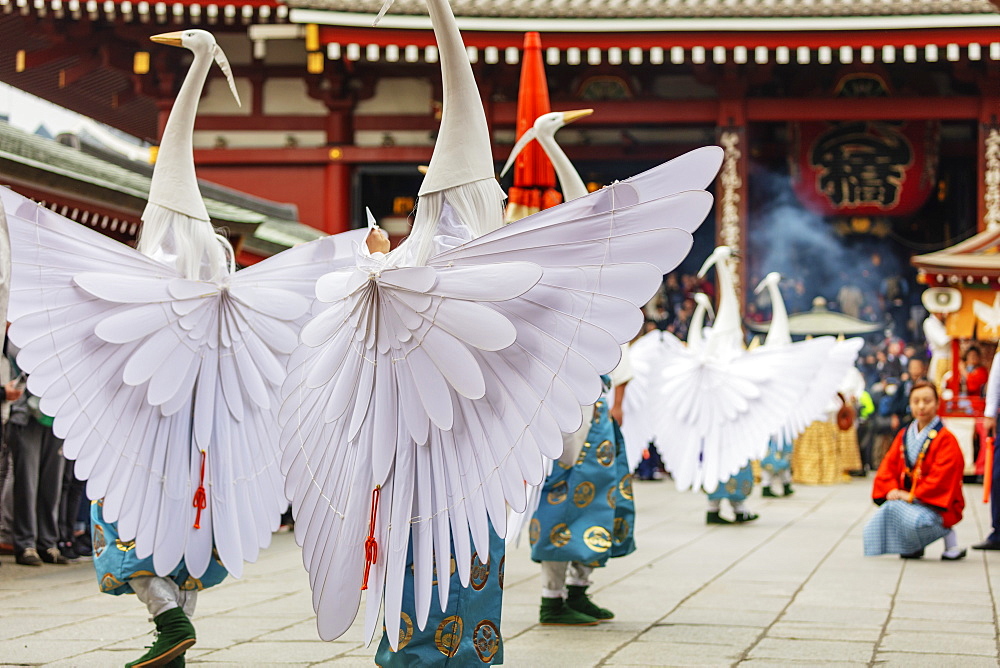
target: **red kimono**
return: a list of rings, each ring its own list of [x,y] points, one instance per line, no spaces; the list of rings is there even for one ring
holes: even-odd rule
[[[969,371],[966,377],[966,392],[968,395],[981,396],[988,381],[988,372],[983,366],[976,366],[973,370]]]
[[[911,476],[906,466],[902,454],[905,429],[900,431],[882,461],[874,481],[872,496],[874,501],[879,504],[885,501],[887,494],[894,489],[910,490],[911,477],[916,478],[915,499],[941,513],[943,527],[950,528],[961,520],[965,504],[962,488],[964,465],[964,458],[955,436],[943,426],[931,442],[916,475]]]

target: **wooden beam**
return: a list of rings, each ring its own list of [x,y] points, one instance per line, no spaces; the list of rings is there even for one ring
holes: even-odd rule
[[[16,71],[21,72],[41,66],[54,61],[80,56],[82,52],[79,44],[71,43],[58,44],[42,49],[31,51],[19,50],[16,54]]]
[[[978,118],[982,98],[973,96],[959,97],[902,97],[855,99],[840,98],[832,99],[821,98],[813,99],[757,99],[751,98],[747,100],[747,120],[761,122],[792,121],[851,120],[972,120]]]
[[[322,131],[326,129],[327,119],[326,115],[305,116],[301,115],[260,115],[256,114],[247,116],[209,115],[200,115],[196,118],[195,129],[205,131],[304,131],[313,130]]]
[[[65,88],[75,83],[84,77],[100,68],[102,64],[97,58],[84,58],[77,63],[65,68],[60,69],[58,84],[59,88]]]

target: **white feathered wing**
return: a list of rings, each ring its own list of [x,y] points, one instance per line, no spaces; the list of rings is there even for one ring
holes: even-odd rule
[[[287,358],[296,345],[298,327],[308,317],[317,276],[353,260],[353,244],[364,232],[316,240],[236,273],[219,283],[184,279],[178,271],[2,188],[0,196],[10,226],[13,260],[10,338],[20,349],[17,362],[29,375],[28,389],[41,398],[40,409],[55,418],[53,427],[92,499],[104,498],[104,519],[117,522],[121,540],[135,540],[139,557],[153,556],[157,574],[170,573],[183,558],[192,576],[199,577],[209,565],[214,544],[225,567],[235,575],[267,545],[286,505],[278,462],[278,393]],[[203,481],[206,504],[196,530],[195,492]]]
[[[668,345],[656,402],[660,409],[655,426],[656,439],[678,488],[712,491],[759,454],[761,445],[786,424],[795,404],[804,395],[836,342],[829,336],[781,348],[760,348],[733,356],[711,356],[707,348],[692,350],[667,332],[663,334]]]
[[[574,432],[581,423],[580,405],[593,403],[601,392],[600,376],[618,364],[621,344],[634,336],[642,321],[639,309],[657,289],[662,277],[687,255],[693,231],[710,211],[712,197],[704,191],[685,192],[620,209],[616,201],[639,202],[640,187],[622,183],[510,225],[431,258],[426,267],[384,267],[379,260],[362,257],[357,267],[323,277],[316,292],[328,307],[303,329],[302,345],[293,356],[281,415],[286,491],[296,513],[296,533],[310,577],[320,636],[330,640],[347,631],[357,613],[366,563],[364,545],[370,528],[380,550],[370,572],[365,634],[371,639],[384,612],[388,639],[396,643],[408,544],[412,530],[417,625],[422,629],[430,610],[434,564],[449,564],[452,540],[460,581],[467,585],[473,551],[488,552],[489,526],[505,536],[505,503],[519,511],[525,509],[525,482],[538,485],[544,477],[544,460],[561,454],[561,432]],[[683,178],[707,186],[718,169],[721,151],[708,149],[686,162]],[[448,597],[448,577],[437,578],[442,609]],[[373,491],[378,485],[381,498],[371,527]]]

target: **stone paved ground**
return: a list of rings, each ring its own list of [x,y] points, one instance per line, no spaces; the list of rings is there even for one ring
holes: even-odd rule
[[[867,500],[868,480],[830,487],[800,487],[791,499],[753,500],[762,518],[752,525],[706,527],[702,496],[677,493],[669,482],[636,484],[639,550],[597,572],[596,600],[619,614],[614,622],[587,629],[544,628],[537,625],[539,575],[524,549],[507,554],[503,628],[506,639],[506,665],[515,667],[654,666],[855,666],[960,667],[998,666],[998,591],[1000,587],[1000,553],[971,552],[964,562],[940,562],[941,542],[930,547],[923,561],[905,561],[892,557],[866,559],[861,556],[861,530],[872,509]],[[201,666],[269,666],[273,665],[372,666],[373,647],[363,647],[359,626],[332,644],[317,640],[306,577],[292,536],[280,533],[258,563],[249,566],[242,581],[231,580],[205,594],[199,604],[199,642],[188,654],[190,663]],[[143,608],[134,598],[99,595],[91,565],[21,567],[5,556],[0,571],[0,665],[119,666],[141,654],[151,637]],[[969,485],[966,491],[970,508],[958,529],[963,545],[978,542],[990,522],[980,486]]]

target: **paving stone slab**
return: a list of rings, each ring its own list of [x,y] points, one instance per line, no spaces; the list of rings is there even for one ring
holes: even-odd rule
[[[996,637],[996,626],[991,622],[976,622],[954,621],[928,620],[901,618],[892,618],[887,627],[887,632],[916,632],[953,633],[974,636],[986,636],[992,638]]]
[[[864,642],[815,640],[794,640],[766,637],[747,654],[749,658],[787,659],[797,661],[826,661],[867,662],[873,654],[874,642]]]
[[[235,645],[203,655],[203,660],[209,662],[237,663],[257,665],[263,660],[271,664],[300,664],[327,661],[343,654],[355,645],[349,643],[327,642],[266,642],[260,641]]]
[[[739,668],[816,668],[816,666],[822,666],[822,668],[856,668],[870,666],[865,662],[820,661],[818,660],[806,662],[777,660],[769,659],[751,659],[738,663]]]
[[[44,664],[53,668],[75,668],[91,666],[95,667],[102,666],[121,666],[128,662],[138,659],[143,654],[129,651],[94,650],[90,652],[79,654],[69,658]]]
[[[703,645],[667,642],[642,642],[627,645],[609,657],[606,663],[613,665],[620,663],[653,666],[677,666],[684,665],[717,666],[731,665],[740,658],[743,649],[720,645]]]
[[[994,611],[992,607],[970,603],[963,603],[939,604],[904,602],[899,602],[893,607],[892,618],[906,618],[928,620],[981,622],[992,621],[994,617]]]
[[[0,607],[3,612],[0,625],[0,640],[14,639],[22,636],[35,634],[49,629],[62,627],[73,624],[79,620],[78,616],[63,611],[57,614],[17,614],[5,608]]]
[[[669,624],[664,623],[654,626],[635,639],[640,642],[655,642],[709,644],[717,645],[736,646],[742,648],[747,647],[758,638],[763,629],[752,627],[742,627],[709,625]]]
[[[780,622],[818,622],[830,625],[839,625],[849,628],[866,628],[883,625],[888,615],[888,609],[880,610],[841,608],[811,605],[801,605],[796,602],[791,605],[780,618]]]
[[[865,628],[849,628],[842,626],[830,626],[822,623],[794,622],[780,622],[767,629],[766,638],[783,638],[790,639],[876,642],[881,635],[882,628],[876,626]]]
[[[97,649],[97,643],[81,640],[43,640],[30,638],[0,641],[0,657],[11,664],[31,665],[48,663],[76,656]]]
[[[683,606],[663,619],[663,623],[680,624],[716,624],[722,626],[745,626],[761,628],[768,626],[777,619],[778,613],[736,610],[731,608],[700,608],[689,606]]]
[[[876,656],[874,664],[877,668],[996,668],[998,664],[996,657],[963,656],[959,657],[949,654],[932,654],[889,652],[879,652]]]
[[[926,632],[894,632],[886,635],[879,646],[879,651],[892,652],[907,652],[939,654],[997,656],[997,643],[994,637],[968,635],[964,634],[946,634]]]

